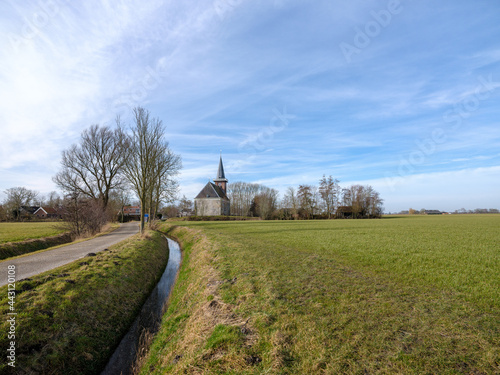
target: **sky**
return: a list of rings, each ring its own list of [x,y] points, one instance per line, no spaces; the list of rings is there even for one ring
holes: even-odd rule
[[[5,198],[4,190],[21,185],[45,194],[57,189],[51,178],[60,170],[61,152],[79,141],[80,133],[92,124],[113,125],[117,114],[129,124],[133,107],[141,105],[163,121],[171,149],[183,158],[179,195],[193,199],[209,179],[215,178],[221,152],[228,181],[257,182],[277,189],[283,194],[289,186],[317,183],[324,174],[338,178],[343,188],[355,183],[372,185],[383,197],[385,212],[424,208],[451,211],[462,208],[500,208],[500,2],[493,0],[465,0],[313,1],[298,0],[128,1],[89,1],[47,0],[20,2],[11,0],[0,2],[0,201]]]

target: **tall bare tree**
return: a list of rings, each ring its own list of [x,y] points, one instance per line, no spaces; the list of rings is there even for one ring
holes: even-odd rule
[[[320,179],[319,192],[322,200],[323,200],[326,212],[329,218],[331,218],[333,213],[338,205],[339,197],[340,193],[339,180],[330,176],[327,178],[324,174],[321,180]]]
[[[61,164],[63,169],[52,179],[66,194],[73,194],[77,193],[83,196],[101,201],[103,211],[107,207],[111,191],[123,184],[121,173],[124,166],[128,146],[127,138],[119,125],[119,118],[117,118],[118,127],[113,130],[107,126],[92,125],[89,129],[83,130],[79,145],[74,144],[67,150],[63,151]]]
[[[288,187],[286,192],[283,198],[282,203],[283,208],[289,210],[292,218],[297,219],[298,210],[299,206],[299,203],[297,195],[295,188],[291,187]]]
[[[14,187],[5,190],[4,192],[7,196],[5,200],[3,205],[7,213],[8,217],[13,218],[19,221],[21,220],[21,211],[23,206],[29,206],[33,203],[35,203],[38,198],[38,192],[28,189],[24,187]]]
[[[313,216],[316,205],[315,198],[316,187],[309,185],[300,185],[297,191],[297,195],[299,203],[300,208],[303,214],[302,214],[305,218],[309,218]]]
[[[155,214],[156,203],[172,194],[173,178],[179,171],[181,167],[180,157],[171,152],[168,143],[165,139],[165,131],[161,120],[157,118],[152,118],[147,110],[141,107],[137,107],[133,109],[134,119],[134,124],[131,129],[132,133],[129,140],[129,150],[124,167],[124,174],[138,198],[141,206],[141,234],[144,229],[144,213]]]
[[[156,216],[162,203],[167,203],[171,202],[175,199],[178,188],[178,184],[174,177],[178,174],[181,167],[181,161],[180,157],[171,151],[168,146],[168,142],[164,142],[164,152],[159,154],[154,164],[149,202],[150,202],[149,209],[150,218],[156,218]]]

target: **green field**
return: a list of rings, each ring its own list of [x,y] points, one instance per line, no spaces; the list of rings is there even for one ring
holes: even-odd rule
[[[162,328],[143,367],[142,373],[184,373],[379,374],[500,374],[500,215],[450,215],[442,216],[389,217],[378,220],[219,222],[174,223],[191,229],[173,228],[170,233],[182,242],[185,254],[178,283],[175,288]]]
[[[10,242],[14,242],[53,236],[65,232],[65,230],[58,228],[58,223],[50,222],[35,222],[31,223],[23,222],[18,223],[0,223],[0,244]]]

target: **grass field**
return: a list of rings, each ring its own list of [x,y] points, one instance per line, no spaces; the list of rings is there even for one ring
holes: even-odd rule
[[[169,231],[184,245],[185,259],[162,328],[143,367],[142,373],[178,373],[379,374],[500,374],[500,215],[386,217],[380,220],[348,220],[281,222],[206,222],[182,223],[190,229],[174,228]]]
[[[30,223],[26,222],[20,222],[18,223],[0,223],[0,244],[10,242],[14,242],[46,237],[53,236],[64,232],[65,230],[57,227],[57,223],[53,222],[34,222]]]

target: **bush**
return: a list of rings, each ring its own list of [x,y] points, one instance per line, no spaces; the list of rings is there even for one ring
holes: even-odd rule
[[[103,209],[101,202],[95,199],[82,198],[77,195],[72,195],[65,198],[63,205],[63,215],[64,225],[66,229],[76,236],[87,234],[93,235],[101,231],[102,227],[110,220],[111,216],[107,209]]]

